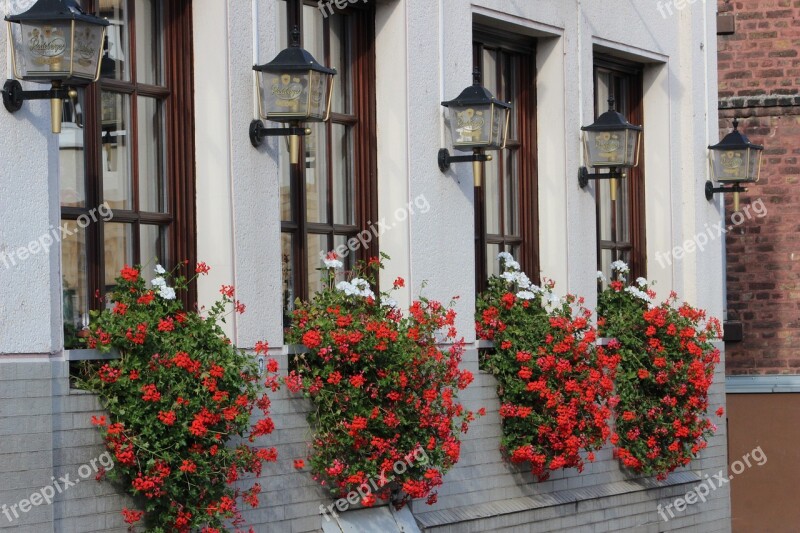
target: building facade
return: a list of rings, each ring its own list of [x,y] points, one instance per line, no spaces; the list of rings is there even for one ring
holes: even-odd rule
[[[469,345],[463,362],[477,377],[462,397],[469,408],[487,406],[488,412],[465,437],[460,463],[447,475],[436,505],[413,501],[409,510],[424,531],[668,531],[729,531],[729,490],[725,484],[667,521],[658,511],[727,466],[725,427],[721,427],[699,459],[663,482],[626,475],[607,447],[583,473],[558,473],[542,484],[504,462],[499,451],[500,423],[494,378],[479,370],[473,319],[476,293],[497,268],[497,252],[512,252],[531,275],[555,279],[559,292],[582,294],[594,305],[598,272],[615,260],[630,262],[634,273],[655,280],[661,297],[673,290],[716,317],[723,314],[723,242],[715,239],[703,251],[674,252],[723,218],[721,204],[705,200],[706,146],[717,141],[716,5],[620,0],[612,10],[603,2],[484,0],[374,0],[319,2],[292,0],[86,1],[84,7],[111,20],[99,82],[65,102],[61,134],[50,134],[47,102],[27,102],[19,113],[0,113],[0,251],[5,254],[0,270],[0,503],[17,503],[61,475],[76,472],[103,449],[89,418],[101,410],[95,397],[70,387],[70,362],[85,355],[75,349],[89,310],[103,307],[103,297],[123,264],[203,260],[214,268],[187,296],[187,304],[213,302],[221,284],[234,284],[248,311],[231,322],[228,331],[237,346],[249,348],[266,339],[285,373],[292,348],[284,343],[285,311],[317,289],[320,253],[355,240],[346,261],[383,252],[391,256],[384,279],[406,279],[399,303],[407,305],[425,283],[425,296],[444,301],[457,294],[458,328]],[[330,122],[313,126],[301,149],[301,165],[290,165],[283,139],[273,138],[254,149],[247,130],[259,110],[252,65],[265,63],[286,47],[296,26],[306,50],[338,71]],[[318,511],[330,501],[309,475],[293,470],[290,459],[304,456],[309,436],[305,403],[281,391],[273,401],[276,430],[263,444],[277,446],[280,461],[264,469],[262,505],[244,515],[257,531],[340,531]],[[484,85],[513,106],[510,142],[485,168],[483,185],[474,187],[471,165],[455,164],[443,174],[436,165],[439,148],[451,148],[442,104],[470,84],[477,66]],[[583,165],[580,128],[604,110],[610,95],[630,121],[644,126],[642,158],[611,202],[607,183],[578,187],[578,168]],[[38,505],[10,520],[0,515],[0,528],[24,531],[125,531],[119,511],[128,502],[108,484],[87,480],[58,495],[52,505]],[[724,406],[724,363],[719,366],[710,404]],[[5,1],[6,13],[24,11],[33,1]],[[0,31],[0,57],[9,57],[5,26]],[[10,59],[0,62],[0,75],[10,78]]]
[[[797,6],[750,1],[734,3],[719,2],[719,11],[731,21],[726,34],[719,37],[718,53],[720,128],[721,134],[727,131],[733,118],[739,117],[750,139],[766,146],[760,182],[752,186],[742,202],[752,207],[751,214],[727,234],[727,319],[732,326],[726,344],[729,407],[730,457],[735,458],[756,439],[774,459],[767,467],[754,470],[731,488],[734,530],[745,531],[768,524],[773,531],[790,531],[800,518],[800,512],[786,503],[786,492],[798,474],[798,455],[794,450],[796,420],[800,413],[800,362],[795,352],[798,307],[795,300],[799,278],[794,265],[796,220],[800,202],[794,191],[800,172],[797,162],[800,133],[800,83],[797,52],[800,35],[795,20],[798,14]]]

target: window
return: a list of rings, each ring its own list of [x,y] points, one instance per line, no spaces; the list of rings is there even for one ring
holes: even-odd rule
[[[612,261],[622,260],[630,266],[632,279],[646,276],[646,255],[644,201],[644,160],[641,156],[638,167],[627,170],[627,178],[617,180],[617,200],[611,200],[611,180],[595,180],[596,200],[598,258],[598,270],[609,274]],[[642,101],[643,91],[641,66],[612,58],[595,58],[595,117],[608,110],[608,96],[615,97],[617,110],[635,125],[643,125],[643,108]]]
[[[286,311],[292,310],[296,298],[306,299],[320,288],[322,259],[326,253],[344,245],[377,218],[374,71],[374,17],[371,8],[360,9],[355,4],[329,16],[323,16],[316,2],[306,4],[298,0],[279,1],[279,9],[285,25],[281,25],[280,48],[287,47],[289,33],[296,24],[301,31],[303,46],[323,65],[336,68],[331,118],[328,123],[309,123],[312,134],[303,138],[299,165],[290,164],[288,150],[280,149],[283,306]],[[368,246],[359,248],[342,258],[346,268],[352,268],[356,259],[365,259],[377,249],[377,241],[373,240]]]
[[[521,39],[516,41],[499,40],[491,30],[475,30],[474,51],[474,64],[481,72],[483,85],[498,98],[512,103],[508,141],[505,149],[494,153],[493,161],[484,163],[484,178],[481,186],[475,189],[476,289],[485,290],[489,276],[499,273],[498,253],[506,251],[519,260],[523,269],[535,280],[539,275],[538,248],[537,168],[536,155],[536,114],[534,40]]]
[[[105,294],[113,288],[115,277],[124,264],[142,263],[151,266],[157,261],[168,267],[185,258],[194,264],[194,202],[191,64],[191,21],[190,0],[163,2],[156,0],[85,0],[83,8],[110,20],[102,60],[100,82],[80,91],[77,101],[66,100],[59,141],[62,226],[77,232],[62,239],[62,254],[65,343],[67,348],[79,346],[73,334],[85,324],[88,310],[103,307]],[[196,298],[192,287],[187,304]]]

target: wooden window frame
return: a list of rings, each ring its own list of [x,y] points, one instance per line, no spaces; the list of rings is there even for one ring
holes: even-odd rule
[[[520,252],[517,259],[523,269],[536,284],[540,277],[539,247],[537,121],[536,68],[536,43],[534,39],[521,36],[514,36],[488,27],[476,26],[473,33],[473,66],[482,69],[483,49],[497,50],[506,56],[515,56],[519,62],[518,82],[520,91],[517,103],[512,112],[517,113],[517,139],[508,138],[507,149],[514,150],[517,158],[519,197],[517,204],[519,215],[519,236],[512,236],[505,233],[505,214],[506,194],[504,190],[504,173],[505,153],[496,155],[499,162],[499,212],[500,234],[486,234],[485,211],[485,187],[476,187],[474,191],[475,219],[476,290],[480,292],[488,287],[487,244],[498,244],[504,251],[509,246],[519,246]],[[497,61],[497,79],[500,80],[504,61]],[[505,95],[494,95],[501,98]]]
[[[598,270],[602,272],[602,250],[612,250],[612,261],[620,259],[620,253],[626,251],[630,253],[630,278],[647,277],[645,197],[645,170],[644,148],[645,138],[642,132],[639,162],[638,166],[627,170],[627,177],[618,181],[618,187],[628,187],[629,204],[626,211],[630,233],[630,242],[620,241],[615,238],[617,217],[612,217],[611,226],[612,240],[601,240],[601,191],[596,187],[596,224],[597,262]],[[598,70],[610,71],[616,77],[627,81],[629,98],[627,104],[629,112],[626,118],[630,123],[644,126],[643,85],[643,68],[641,64],[606,55],[595,55],[593,73],[594,95],[598,94],[597,75]],[[596,117],[607,109],[595,109]]]
[[[333,186],[327,187],[326,209],[329,223],[308,222],[305,188],[305,169],[303,164],[290,165],[290,196],[292,221],[281,220],[281,234],[292,235],[294,297],[306,300],[311,296],[308,281],[309,257],[307,246],[309,235],[345,236],[352,238],[378,220],[376,118],[374,10],[373,6],[350,5],[341,13],[353,17],[351,43],[352,50],[357,51],[350,54],[352,63],[349,72],[352,79],[353,93],[350,100],[350,114],[332,112],[329,121],[322,124],[326,131],[326,179],[332,180],[331,142],[333,125],[345,125],[352,128],[354,217],[354,225],[333,223]],[[287,0],[287,33],[297,26],[303,39],[303,5],[318,7],[316,2],[301,0]],[[359,248],[355,253],[355,260],[366,260],[378,254],[372,251],[379,248],[379,239],[376,235],[370,244]],[[325,43],[325,58],[316,58],[324,64],[330,64],[330,49],[326,38]],[[335,14],[325,18],[323,22],[325,31],[329,31],[330,19]],[[305,151],[305,141],[301,140],[301,153]]]
[[[103,90],[130,95],[130,139],[137,139],[136,95],[159,98],[163,103],[165,165],[164,173],[167,201],[164,213],[139,212],[136,200],[138,196],[138,163],[137,142],[132,142],[130,156],[132,168],[132,209],[114,209],[113,221],[133,224],[132,246],[134,264],[140,261],[140,228],[143,223],[166,226],[168,258],[159,258],[168,269],[186,260],[190,266],[196,264],[196,239],[194,117],[194,92],[192,10],[191,0],[174,0],[163,4],[163,87],[103,78],[84,89],[82,102],[83,112],[85,207],[61,206],[61,219],[75,220],[103,203],[103,170],[101,107],[100,95]],[[105,274],[104,223],[100,221],[85,227],[85,245],[89,310],[104,309]],[[130,77],[135,72],[136,34],[134,0],[127,0],[126,9],[129,16],[127,23],[129,45],[128,56]],[[197,282],[191,282],[186,294],[177,295],[188,309],[197,305]],[[87,12],[97,12],[99,3],[95,0],[87,0],[84,7]]]

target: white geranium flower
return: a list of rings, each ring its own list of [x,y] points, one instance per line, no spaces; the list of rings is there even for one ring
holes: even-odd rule
[[[637,285],[641,286],[639,287],[643,287],[647,286],[648,282],[648,280],[642,277],[638,277],[636,281]]]
[[[537,293],[526,290],[517,292],[516,297],[517,297],[524,300],[531,300],[537,297]]]
[[[343,281],[337,284],[336,288],[349,296],[358,295],[366,298],[371,296],[374,300],[375,296],[368,283],[366,280],[359,278],[354,278],[351,282]]]
[[[328,269],[340,269],[344,267],[343,262],[338,259],[338,255],[334,252],[329,252],[323,260],[323,262]]]
[[[503,266],[506,271],[517,271],[521,270],[521,266],[513,257],[510,253],[506,252],[502,252],[498,254],[498,259],[501,259],[503,262]]]
[[[399,307],[399,306],[398,302],[394,299],[390,297],[384,295],[381,299],[381,305],[386,307],[395,308],[395,309]]]
[[[602,271],[597,271],[597,279],[602,282],[606,282],[607,280],[607,279],[603,273]]]
[[[620,272],[621,273],[625,273],[629,272],[629,268],[627,264],[620,260],[618,260],[611,263],[611,269],[614,271]]]
[[[625,287],[625,291],[640,299],[641,299],[649,303],[651,302],[649,295],[645,292],[637,288],[632,286]]]
[[[518,285],[521,289],[527,289],[531,286],[531,282],[527,275],[523,272],[517,271],[507,271],[500,275],[505,280],[510,284],[514,284]]]
[[[161,264],[157,264],[154,269],[157,274],[162,274],[166,273],[166,271]]]
[[[151,284],[155,287],[164,287],[166,286],[166,282],[164,278],[162,277],[155,277],[151,282]]]
[[[167,285],[162,285],[159,289],[159,295],[163,298],[167,300],[174,300],[176,296],[174,288],[166,286]]]

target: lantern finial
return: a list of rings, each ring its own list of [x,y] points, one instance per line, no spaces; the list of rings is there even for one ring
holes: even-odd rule
[[[613,95],[610,95],[608,99],[609,111],[616,111],[616,101]]]
[[[481,85],[481,73],[480,69],[476,66],[473,70],[473,85]]]
[[[292,30],[291,33],[291,42],[290,46],[295,47],[300,47],[300,39],[301,33],[297,25],[295,25]]]
[[[738,117],[735,117],[733,121],[733,127],[735,132],[738,132],[739,121]]]

